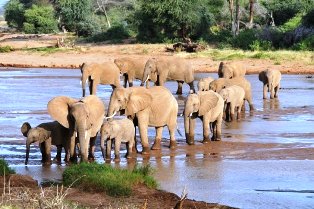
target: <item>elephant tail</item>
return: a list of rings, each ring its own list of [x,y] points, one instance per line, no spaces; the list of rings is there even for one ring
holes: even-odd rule
[[[83,73],[83,69],[86,63],[83,63],[80,68],[81,72],[82,73]]]

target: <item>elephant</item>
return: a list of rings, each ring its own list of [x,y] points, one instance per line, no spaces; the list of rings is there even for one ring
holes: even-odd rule
[[[41,123],[36,127],[32,128],[28,122],[23,123],[21,127],[21,131],[23,136],[27,137],[26,142],[26,154],[25,165],[27,165],[29,159],[30,145],[35,142],[38,142],[41,151],[42,157],[42,163],[47,164],[51,164],[51,145],[55,145],[57,148],[57,152],[56,159],[57,163],[61,163],[61,158],[62,146],[67,154],[68,150],[68,145],[69,130],[56,121],[51,122]]]
[[[120,87],[120,71],[118,67],[113,63],[109,62],[104,62],[106,63],[83,63],[81,66],[81,71],[82,77],[81,75],[82,93],[82,97],[85,97],[85,86],[88,80],[89,90],[91,95],[96,94],[98,84],[110,84],[114,90],[115,87]]]
[[[246,73],[246,70],[243,65],[230,62],[221,62],[219,66],[218,73],[219,78],[226,78],[230,79],[236,77],[244,77]]]
[[[259,79],[262,83],[263,81],[263,99],[266,99],[267,91],[270,92],[270,97],[272,100],[275,96],[276,99],[278,96],[278,92],[280,88],[281,74],[282,73],[278,70],[272,69],[267,69],[265,70],[260,72],[259,75]]]
[[[240,119],[240,115],[242,106],[244,101],[245,93],[244,89],[242,87],[234,85],[230,86],[229,86],[221,90],[219,93],[223,99],[225,103],[226,120],[228,121],[231,120],[231,122],[234,118],[235,110],[235,108],[239,108],[237,110],[237,119]]]
[[[132,153],[132,149],[134,145],[135,129],[135,128],[133,123],[131,119],[125,118],[120,120],[106,121],[102,124],[100,131],[101,137],[101,148],[102,154],[104,159],[111,159],[111,152],[112,144],[111,142],[114,138],[115,150],[115,161],[120,161],[120,148],[121,142],[123,142],[127,143],[127,152],[126,156],[127,158],[131,158]],[[105,141],[107,141],[106,144],[106,152],[104,145]]]
[[[157,80],[155,84],[159,86],[163,86],[167,79],[168,80],[174,80],[178,82],[178,88],[176,94],[182,95],[182,86],[184,82],[188,84],[190,86],[190,90],[194,92],[195,92],[193,81],[194,81],[194,71],[191,66],[185,59],[181,58],[149,58],[145,65],[143,77],[142,81],[145,82],[149,79],[149,75],[152,74],[156,74],[157,76]]]
[[[167,126],[169,130],[170,140],[170,149],[175,148],[176,144],[175,136],[175,132],[177,125],[178,104],[175,98],[167,88],[160,86],[154,86],[148,89],[144,87],[116,88],[111,95],[108,112],[109,117],[113,117],[117,111],[125,111],[126,117],[133,119],[135,125],[139,127],[140,136],[143,149],[141,154],[149,154],[149,146],[147,132],[148,126],[156,128],[156,137],[153,145],[151,149],[153,150],[157,150],[161,149],[162,130],[164,126]]]
[[[127,82],[129,83],[129,87],[132,87],[133,85],[133,80],[135,79],[139,79],[139,80],[143,79],[144,68],[146,63],[147,59],[132,58],[126,57],[124,58],[118,58],[114,60],[114,62],[120,70],[120,71],[124,76],[124,85],[125,89],[127,86]],[[157,77],[156,74],[151,74],[149,77],[151,81],[155,82],[157,81]],[[146,82],[146,87],[149,88],[149,82]]]
[[[215,79],[211,77],[206,77],[208,78],[201,78],[198,83],[198,91],[207,91],[209,90],[209,86],[210,82],[211,82]]]
[[[94,156],[95,142],[97,134],[103,122],[105,114],[105,105],[97,96],[93,95],[89,95],[79,100],[70,97],[62,96],[58,96],[54,98],[49,101],[47,106],[48,112],[52,118],[60,123],[64,127],[69,129],[70,133],[70,156],[72,160],[76,158],[74,151],[75,143],[75,136],[77,135],[80,146],[81,162],[87,161],[88,159],[93,160]],[[89,155],[87,155],[89,149]]]
[[[220,92],[221,90],[222,89],[229,86],[235,85],[239,86],[243,88],[245,92],[245,100],[249,103],[250,111],[252,111],[254,110],[254,106],[252,100],[251,85],[249,81],[243,77],[234,77],[236,78],[229,79],[223,78],[219,78],[215,80],[210,83],[210,89],[216,92]],[[245,106],[244,104],[242,109],[245,110]]]
[[[184,113],[184,121],[186,141],[190,145],[194,145],[194,137],[195,119],[200,118],[203,123],[203,139],[202,143],[206,143],[210,142],[209,135],[209,125],[213,133],[211,140],[216,141],[221,140],[221,132],[222,120],[223,114],[224,102],[221,96],[210,89],[209,91],[201,91],[196,94],[194,93],[190,94],[187,98],[185,102]]]

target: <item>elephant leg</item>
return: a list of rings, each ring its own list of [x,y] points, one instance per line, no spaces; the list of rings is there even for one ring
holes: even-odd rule
[[[42,159],[41,162],[44,163],[45,163],[46,159],[45,147],[45,143],[43,142],[39,144],[40,150],[42,155]]]
[[[142,147],[143,147],[142,150],[142,154],[144,154],[145,156],[145,154],[149,155],[149,146],[148,141],[147,130],[148,126],[145,124],[148,124],[148,121],[140,121],[138,125],[141,139]]]
[[[196,93],[196,91],[195,91],[194,82],[192,81],[192,82],[188,83],[189,86],[190,86],[190,91],[192,91],[193,93]],[[203,90],[206,91],[206,89]],[[209,88],[207,87],[207,88]],[[208,90],[208,89],[207,90]]]
[[[270,99],[273,99],[274,97],[275,91],[275,89],[272,83],[270,93]]]
[[[89,91],[91,96],[93,92],[94,79],[93,81],[90,77],[89,79]]]
[[[154,128],[156,129],[156,136],[155,141],[152,147],[150,148],[153,150],[159,150],[161,149],[161,145],[162,135],[163,127],[158,127]]]
[[[121,142],[121,138],[118,138],[118,136],[115,140],[115,162],[120,162],[120,150]]]
[[[106,145],[106,156],[105,154],[106,158],[106,162],[108,159],[110,162],[111,158],[111,154],[112,144],[112,139],[111,138],[107,140]]]
[[[89,149],[88,160],[90,161],[94,161],[95,159],[94,153],[95,149],[95,144],[97,135],[94,137],[90,137]]]
[[[208,118],[204,116],[203,119],[203,139],[202,143],[204,143],[205,144],[210,142],[209,135],[209,131],[210,133],[209,128],[209,118]]]
[[[55,159],[56,163],[61,164],[61,157],[62,149],[62,145],[57,145],[57,154]]]
[[[241,119],[241,111],[242,103],[240,103],[238,107],[236,108],[238,108],[237,111],[237,120]]]
[[[217,120],[213,123],[214,127],[213,128],[213,132],[215,133],[215,137],[214,140],[216,141],[220,141],[221,139],[222,121],[222,116],[218,116]]]
[[[182,95],[182,91],[183,81],[177,81],[178,85],[178,86],[176,94],[178,95]]]
[[[123,84],[124,88],[127,88],[128,76],[129,75],[125,73],[124,76],[124,83]]]
[[[277,98],[278,98],[278,92],[280,88],[280,84],[278,84],[275,88],[275,93],[274,97]]]
[[[46,157],[44,164],[46,165],[50,165],[52,163],[51,160],[51,138],[50,138],[44,142],[45,146],[45,157],[46,155],[45,159]]]
[[[175,132],[177,127],[175,126],[177,126],[176,122],[173,124],[168,124],[169,133],[170,137],[170,143],[169,147],[170,149],[174,149],[176,146]]]
[[[217,126],[216,128],[217,121],[213,121],[215,122],[211,122],[210,126],[211,124],[211,129],[213,134],[211,138],[212,141],[215,141],[217,137]]]
[[[230,117],[231,108],[230,105],[231,107],[230,102],[225,105],[226,106],[225,111],[225,119],[226,121],[230,121],[231,120]]]
[[[230,117],[231,121],[234,120],[235,112],[235,105],[232,103],[230,103]]]
[[[264,84],[263,87],[263,99],[266,99],[267,97],[267,91],[268,89],[267,84]]]

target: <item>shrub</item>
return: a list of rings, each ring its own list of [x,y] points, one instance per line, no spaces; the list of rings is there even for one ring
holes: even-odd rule
[[[23,27],[24,17],[24,7],[22,3],[21,4],[19,0],[10,0],[5,6],[5,13],[4,15],[7,22],[8,26],[20,29]]]
[[[255,51],[267,51],[272,49],[272,42],[264,40],[254,40],[252,44],[249,45],[250,50]]]
[[[308,51],[314,51],[314,35],[312,35],[310,36],[296,44],[291,48],[295,50]]]
[[[302,24],[308,27],[314,27],[314,9],[312,9],[312,10],[308,12],[305,16],[303,16],[302,20]]]
[[[13,49],[12,47],[7,45],[8,46],[0,46],[0,53],[6,53],[14,50]]]
[[[9,168],[8,164],[7,163],[4,159],[0,159],[0,176],[3,176],[5,173],[5,175],[10,174],[14,174],[15,172],[13,169]]]
[[[130,37],[130,34],[126,27],[125,27],[122,25],[116,25],[118,26],[113,26],[105,32],[100,33],[96,34],[87,40],[90,41],[97,42],[101,42],[111,40],[114,42],[121,42],[122,40]]]
[[[98,20],[95,16],[89,16],[84,20],[80,21],[77,25],[77,33],[79,36],[83,36],[85,37],[93,35],[99,33],[101,30],[101,26]]]
[[[302,17],[301,15],[296,15],[296,16],[292,18],[281,26],[279,27],[282,32],[286,32],[295,30],[301,23]]]
[[[114,168],[109,165],[106,165],[94,163],[82,163],[78,165],[73,165],[65,170],[63,174],[63,183],[67,186],[71,185],[89,191],[96,191],[105,192],[111,196],[127,196],[131,195],[132,191],[132,186],[140,184],[144,184],[151,188],[156,188],[157,184],[153,177],[150,176],[151,171],[150,167],[136,167],[133,171],[118,169]]]
[[[255,30],[253,29],[248,29],[240,32],[238,36],[234,37],[232,43],[233,47],[242,49],[246,50],[250,49],[250,44],[251,46],[256,39],[257,41],[257,35]]]

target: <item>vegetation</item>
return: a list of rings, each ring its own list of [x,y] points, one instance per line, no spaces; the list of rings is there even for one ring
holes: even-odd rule
[[[280,49],[305,50],[313,50],[314,22],[314,1],[308,0],[182,0],[162,0],[158,1],[152,0],[59,0],[52,1],[46,0],[9,0],[5,8],[5,18],[9,26],[28,33],[49,33],[60,30],[73,32],[82,37],[86,37],[86,41],[96,42],[107,41],[118,42],[124,39],[132,38],[145,43],[163,42],[167,43],[191,39],[196,42],[204,42],[215,45],[219,48],[234,48],[257,51]]]
[[[86,191],[92,191],[105,192],[111,196],[127,196],[131,195],[132,191],[132,187],[136,185],[143,184],[151,188],[156,188],[157,184],[153,177],[150,176],[151,170],[149,166],[140,167],[136,167],[133,171],[123,170],[114,168],[109,165],[105,165],[94,163],[86,164],[88,163],[82,163],[78,165],[73,165],[65,170],[63,174],[63,181],[66,186],[72,186],[81,188]]]
[[[0,176],[1,176],[9,174],[14,174],[15,172],[13,169],[9,168],[9,167],[6,161],[2,159],[0,159]]]
[[[7,46],[0,46],[0,53],[6,53],[14,50],[13,49],[11,46],[5,45]]]

